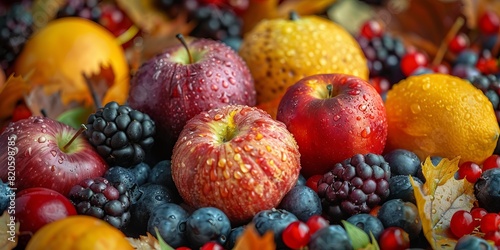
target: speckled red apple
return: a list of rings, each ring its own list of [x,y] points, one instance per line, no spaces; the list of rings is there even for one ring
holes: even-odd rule
[[[188,121],[181,133],[173,151],[172,162],[172,176],[181,196],[187,204],[196,208],[202,207],[213,206],[223,210],[233,223],[237,224],[247,222],[259,211],[273,208],[277,206],[283,197],[295,184],[298,178],[300,170],[300,154],[296,143],[292,135],[281,122],[272,119],[270,115],[257,108],[240,105],[228,105],[223,107],[200,113]]]

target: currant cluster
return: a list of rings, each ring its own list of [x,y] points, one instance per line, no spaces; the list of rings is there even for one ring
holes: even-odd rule
[[[467,235],[473,234],[477,236],[482,234],[482,239],[493,242],[497,247],[500,246],[500,214],[491,212],[489,212],[485,209],[480,207],[474,207],[469,211],[463,210],[459,210],[454,213],[450,221],[450,227],[451,231],[456,238],[461,238]]]

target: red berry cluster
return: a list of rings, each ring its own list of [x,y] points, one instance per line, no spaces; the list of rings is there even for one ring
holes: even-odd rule
[[[301,249],[307,246],[309,242],[310,238],[314,233],[320,229],[328,226],[329,222],[321,216],[317,215],[313,215],[306,221],[308,222],[296,221],[291,223],[283,230],[282,237],[283,241],[286,245],[292,249]]]
[[[463,210],[459,210],[454,213],[451,219],[450,223],[450,227],[451,231],[455,237],[460,238],[465,235],[471,234],[475,232],[479,235],[483,235],[482,237],[486,240],[493,241],[496,247],[500,246],[500,214],[496,213],[489,213],[483,208],[478,207],[474,207],[469,211]]]
[[[495,168],[499,168],[500,166],[500,156],[495,154],[493,154],[485,160],[481,166],[473,162],[468,161],[463,163],[459,166],[459,170],[457,172],[457,179],[464,179],[464,178],[468,181],[472,183],[475,183],[481,176],[483,172],[489,169]]]

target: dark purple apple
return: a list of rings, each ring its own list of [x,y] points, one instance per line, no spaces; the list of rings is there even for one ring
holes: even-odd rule
[[[109,167],[83,136],[76,136],[78,131],[67,125],[45,117],[33,116],[10,124],[0,136],[0,148],[5,149],[0,152],[0,178],[15,187],[18,191],[33,187],[42,187],[52,189],[64,195],[68,193],[71,187],[85,179],[102,176]]]
[[[164,145],[168,148],[163,148],[163,153],[170,153],[183,127],[190,118],[201,112],[231,104],[238,104],[252,106],[256,105],[256,93],[253,79],[246,64],[234,50],[219,41],[204,39],[193,40],[187,45],[181,37],[178,45],[167,49],[162,53],[144,63],[138,70],[131,81],[128,103],[133,108],[146,113],[157,123],[157,144]]]

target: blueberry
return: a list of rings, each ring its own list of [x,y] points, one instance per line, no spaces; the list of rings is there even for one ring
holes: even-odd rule
[[[419,75],[428,74],[434,73],[435,72],[431,69],[430,68],[421,66],[414,70],[411,74],[413,76]]]
[[[305,177],[301,174],[300,174],[296,183],[296,186],[305,186],[307,181]]]
[[[152,169],[150,174],[148,180],[149,183],[158,184],[165,186],[172,190],[176,189],[176,187],[171,174],[171,161],[169,160],[165,160],[158,162]]]
[[[243,233],[245,229],[245,227],[243,226],[239,226],[234,228],[230,231],[230,233],[226,242],[225,248],[228,249],[233,249],[238,239]]]
[[[370,235],[370,231],[372,233],[374,237],[378,240],[379,236],[383,232],[384,228],[384,227],[381,221],[376,217],[369,214],[357,214],[348,218],[347,221],[348,222],[358,227],[364,231],[369,235]]]
[[[159,233],[165,242],[171,246],[175,248],[185,245],[186,241],[185,242],[186,221],[189,216],[188,212],[180,206],[174,203],[163,203],[165,204],[158,205],[155,210],[151,214],[148,223],[147,231],[152,234],[156,236],[155,228],[157,228]]]
[[[193,249],[198,249],[206,243],[210,241],[215,241],[221,245],[224,245],[228,238],[231,228],[229,218],[220,209],[213,207],[204,207],[196,210],[189,216],[186,222],[186,234],[189,246]]]
[[[288,211],[295,215],[298,219],[305,222],[313,215],[321,215],[322,211],[322,207],[321,200],[316,192],[307,186],[303,185],[293,187],[284,197],[278,207]]]
[[[406,232],[413,238],[417,237],[420,233],[422,229],[422,224],[418,213],[418,209],[415,204],[409,202],[405,202],[400,199],[393,199],[387,201],[383,203],[379,210],[378,215],[378,219],[381,221],[385,228],[390,227],[400,227]]]
[[[472,249],[485,250],[493,250],[497,248],[495,248],[485,240],[476,236],[470,235],[466,235],[462,237],[457,241],[457,242],[454,249],[457,250],[468,250]]]
[[[346,231],[341,226],[337,225],[330,225],[319,230],[312,235],[308,245],[308,249],[311,250],[337,249],[348,250],[353,249],[351,242],[348,236]]]
[[[401,199],[404,201],[410,202],[414,204],[416,204],[416,199],[415,199],[413,186],[411,184],[410,179],[408,175],[395,175],[397,176],[392,176],[389,182],[390,195],[389,195],[388,199]],[[423,184],[421,180],[417,177],[413,177],[414,181],[422,185]]]
[[[136,186],[136,179],[133,173],[127,168],[122,167],[118,166],[115,166],[110,168],[105,172],[104,177],[112,183],[121,183],[125,185],[126,189],[131,189],[135,184]]]
[[[0,212],[2,212],[2,213],[8,208],[10,201],[10,197],[16,198],[15,197],[15,193],[11,191],[10,186],[9,188],[8,182],[4,183],[1,180],[0,182]]]
[[[272,231],[274,235],[274,239],[276,244],[276,249],[287,249],[282,239],[282,233],[285,228],[291,223],[299,219],[293,214],[283,209],[273,209],[268,210],[263,210],[259,212],[253,217],[252,222],[255,226],[260,235],[264,235],[268,231]]]
[[[481,176],[476,182],[474,186],[474,191],[480,207],[485,209],[491,213],[496,213],[500,212],[500,202],[498,202],[500,199],[500,168],[495,168],[484,171]]]
[[[479,57],[478,53],[470,49],[466,49],[461,52],[458,55],[455,61],[455,65],[464,65],[468,66],[475,67]]]
[[[420,160],[416,154],[410,151],[403,149],[396,149],[384,155],[384,159],[388,162],[391,170],[391,175],[416,175],[418,169],[420,165]]]
[[[135,176],[137,185],[142,185],[146,183],[150,174],[151,170],[150,166],[146,163],[144,162],[142,162],[138,164],[129,169],[133,174]]]
[[[461,64],[453,67],[451,74],[451,75],[459,77],[463,79],[473,79],[473,78],[478,76],[481,74],[479,70],[473,66],[465,65]]]
[[[131,224],[135,226],[141,232],[145,232],[147,228],[146,222],[148,221],[152,212],[161,204],[174,202],[173,195],[170,190],[163,186],[156,184],[146,184],[139,187],[137,192],[141,194],[140,195],[136,202],[131,205],[130,211],[132,216],[131,220]]]

